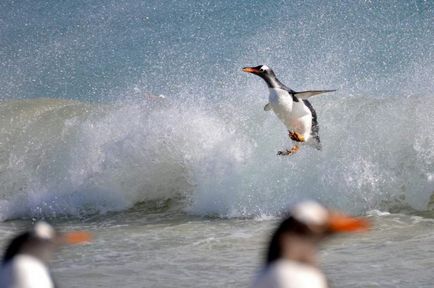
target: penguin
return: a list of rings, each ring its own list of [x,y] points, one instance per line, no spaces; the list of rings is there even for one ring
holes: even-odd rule
[[[266,65],[260,65],[255,67],[245,67],[241,70],[245,72],[254,74],[260,77],[266,82],[269,89],[269,103],[265,105],[264,110],[267,111],[273,110],[276,115],[287,128],[290,139],[296,143],[290,150],[286,149],[282,151],[278,151],[278,155],[287,156],[292,155],[300,150],[299,143],[307,143],[321,151],[321,143],[319,135],[319,126],[316,112],[311,104],[307,99],[310,97],[324,93],[333,92],[337,90],[313,90],[297,92],[287,87],[278,80],[273,70]]]
[[[84,231],[78,231],[66,233],[59,233],[48,223],[40,221],[36,223],[32,229],[17,236],[11,240],[4,253],[0,269],[0,288],[52,288],[56,287],[55,283],[48,267],[48,263],[59,246],[63,244],[77,244],[85,242],[89,242],[91,237],[89,233]]]
[[[365,219],[352,217],[336,212],[330,210],[318,203],[313,201],[305,201],[298,204],[291,209],[289,214],[280,224],[273,234],[269,243],[265,261],[265,267],[254,282],[251,288],[329,288],[325,275],[318,266],[316,257],[318,246],[323,240],[334,234],[342,232],[358,232],[365,231],[370,228],[370,223]]]

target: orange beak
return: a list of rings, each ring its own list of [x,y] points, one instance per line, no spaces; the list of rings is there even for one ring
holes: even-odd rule
[[[242,71],[250,73],[259,73],[259,72],[256,68],[252,67],[246,67],[242,69]]]
[[[339,213],[331,212],[329,219],[329,229],[333,232],[360,232],[367,231],[371,226],[370,222],[368,220],[361,218],[357,218],[344,215]]]
[[[62,239],[64,243],[69,244],[73,244],[71,245],[78,244],[89,243],[92,239],[92,234],[86,231],[72,231],[70,232],[69,232],[62,234]]]

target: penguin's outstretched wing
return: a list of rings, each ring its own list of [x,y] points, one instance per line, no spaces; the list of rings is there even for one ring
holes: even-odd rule
[[[293,92],[294,96],[300,99],[305,100],[312,96],[313,96],[324,93],[333,92],[337,90],[311,90],[309,91]]]

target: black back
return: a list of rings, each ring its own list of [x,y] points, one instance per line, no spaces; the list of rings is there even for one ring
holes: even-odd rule
[[[295,219],[294,217],[290,216],[281,223],[272,236],[268,249],[266,257],[266,265],[268,265],[282,257],[283,250],[280,243],[282,234],[289,233],[300,235],[308,235],[312,234],[312,232],[307,225],[304,224]]]
[[[24,244],[31,240],[32,236],[30,232],[26,232],[19,235],[12,240],[11,241],[7,248],[6,247],[5,253],[3,256],[2,263],[5,264],[18,254],[19,254]]]
[[[319,150],[321,150],[321,144],[319,134],[319,126],[316,112],[311,104],[308,100],[302,100],[304,104],[308,107],[311,112],[312,116],[312,126],[311,133],[313,137],[317,142],[316,148]]]

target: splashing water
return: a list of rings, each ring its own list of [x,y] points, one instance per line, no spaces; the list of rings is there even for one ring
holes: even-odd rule
[[[194,214],[226,217],[276,215],[291,202],[303,198],[315,198],[331,206],[356,213],[374,209],[396,210],[409,209],[426,209],[434,188],[434,147],[433,82],[432,5],[428,0],[393,5],[365,3],[336,3],[297,2],[207,3],[186,2],[182,3],[131,1],[127,3],[109,2],[99,5],[82,3],[55,5],[50,1],[18,4],[0,3],[1,39],[5,49],[0,55],[0,131],[0,219],[47,216],[79,216],[123,210],[142,202],[171,200],[176,208]],[[290,145],[284,128],[274,115],[262,111],[268,93],[263,82],[240,72],[241,66],[270,64],[284,83],[295,89],[338,89],[337,93],[314,98],[312,102],[319,116],[320,132],[324,148],[321,152],[305,147],[292,158],[280,158],[275,155],[277,150]],[[144,91],[167,94],[167,99],[143,96]]]
[[[229,108],[220,114],[210,107],[184,107],[178,104],[155,108],[146,103],[98,105],[59,100],[25,100],[5,102],[0,106],[1,113],[8,122],[2,129],[3,144],[1,172],[2,218],[44,215],[80,215],[127,209],[140,202],[170,199],[184,203],[182,207],[193,214],[228,216],[272,215],[282,210],[292,201],[303,198],[314,198],[345,210],[360,212],[369,209],[391,209],[395,205],[424,209],[433,190],[432,174],[433,156],[430,148],[433,144],[432,125],[425,120],[433,116],[429,100],[424,98],[381,100],[352,98],[334,103],[324,100],[315,104],[322,109],[321,118],[324,149],[320,152],[305,146],[300,153],[289,158],[276,157],[275,152],[288,142],[284,128],[275,118],[258,109],[241,118],[231,119],[237,113]],[[411,122],[400,116],[415,113]]]

